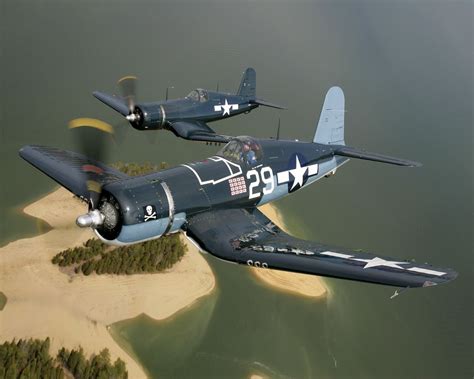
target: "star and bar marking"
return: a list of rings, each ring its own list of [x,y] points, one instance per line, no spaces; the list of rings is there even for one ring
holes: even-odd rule
[[[330,251],[320,252],[320,255],[330,256],[332,257],[344,259],[353,260],[366,263],[363,268],[364,269],[382,266],[388,267],[425,274],[436,276],[441,276],[447,273],[443,272],[417,267],[406,268],[401,266],[402,265],[410,264],[408,262],[404,262],[392,261],[384,259],[379,257],[375,257],[371,259],[364,259],[356,258],[352,255],[339,253]]]
[[[214,111],[219,112],[219,111],[223,111],[222,115],[224,116],[226,115],[230,115],[230,111],[233,110],[238,110],[239,108],[239,104],[229,104],[227,100],[226,98],[224,104],[215,105],[214,107]]]
[[[290,183],[290,174],[293,179],[293,181],[288,191],[292,191],[296,189],[301,188],[304,184],[307,178],[318,174],[319,170],[319,164],[314,164],[302,166],[298,155],[296,155],[294,164],[295,168],[288,170],[280,172],[277,175],[278,184]]]

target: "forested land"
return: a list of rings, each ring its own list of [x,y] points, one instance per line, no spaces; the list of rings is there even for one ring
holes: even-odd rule
[[[187,246],[181,241],[179,234],[173,234],[167,236],[137,244],[126,246],[116,247],[116,248],[108,246],[97,239],[89,239],[83,246],[67,249],[59,253],[53,257],[52,263],[64,268],[72,269],[77,274],[91,275],[91,273],[104,274],[128,275],[142,273],[156,273],[170,268],[176,263],[181,260],[187,250]]]
[[[142,164],[131,162],[133,163],[125,163],[120,161],[112,164],[111,166],[120,171],[130,176],[144,175],[158,171],[168,168],[168,164],[166,162],[162,162],[158,165],[149,162],[141,163]]]
[[[98,354],[87,358],[84,353],[82,348],[75,350],[69,350],[62,348],[54,359],[50,354],[50,339],[46,338],[45,340],[33,339],[26,340],[22,339],[4,343],[0,345],[0,379],[6,378],[10,379],[45,378],[59,379],[65,378],[90,379],[95,378],[106,379],[123,379],[128,377],[125,363],[119,358],[112,364],[108,349],[104,349]]]

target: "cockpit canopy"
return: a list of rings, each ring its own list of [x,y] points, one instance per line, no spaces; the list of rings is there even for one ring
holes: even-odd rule
[[[233,162],[238,163],[243,163],[252,166],[259,164],[263,157],[263,151],[261,146],[258,141],[251,137],[244,136],[242,137],[237,137],[233,139],[222,148],[217,154]]]
[[[192,91],[185,97],[187,98],[197,102],[202,102],[200,103],[206,102],[209,100],[209,96],[207,91],[203,89],[198,88],[198,89]]]

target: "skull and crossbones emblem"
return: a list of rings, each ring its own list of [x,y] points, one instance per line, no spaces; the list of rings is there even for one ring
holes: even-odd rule
[[[156,219],[157,217],[156,211],[153,205],[148,205],[143,209],[145,210],[144,219],[145,222],[150,220],[152,219]]]

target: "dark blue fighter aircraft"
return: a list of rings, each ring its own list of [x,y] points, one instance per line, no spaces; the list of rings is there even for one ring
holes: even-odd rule
[[[284,108],[256,97],[256,71],[252,68],[247,68],[243,74],[239,88],[236,94],[198,89],[192,91],[184,98],[146,103],[135,103],[136,77],[123,77],[119,82],[123,97],[111,95],[97,91],[93,93],[95,97],[125,117],[136,130],[153,130],[164,129],[172,131],[176,136],[190,140],[214,142],[228,142],[228,137],[216,134],[206,123],[249,112],[261,105],[280,109]]]
[[[92,227],[99,238],[108,244],[123,245],[153,239],[182,230],[204,250],[223,260],[266,269],[275,269],[396,286],[404,288],[433,286],[455,279],[458,273],[448,268],[440,268],[399,258],[389,258],[374,254],[302,240],[286,234],[256,208],[261,205],[283,197],[334,173],[351,158],[368,160],[403,166],[420,166],[415,162],[367,152],[346,146],[344,138],[344,95],[340,88],[332,87],[327,94],[317,128],[312,142],[244,137],[233,138],[215,155],[203,161],[183,164],[173,168],[140,177],[130,177],[103,164],[76,153],[49,147],[25,146],[19,152],[23,158],[73,193],[89,203],[89,212],[77,218],[76,223],[81,227]]]

